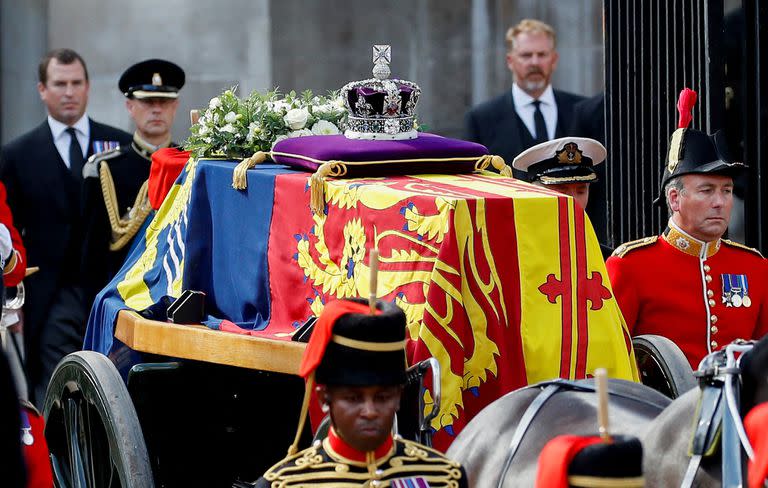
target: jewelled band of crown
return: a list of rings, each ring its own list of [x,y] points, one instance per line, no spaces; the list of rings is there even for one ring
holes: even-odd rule
[[[415,111],[421,91],[418,85],[409,81],[389,78],[390,73],[391,49],[389,45],[374,45],[372,58],[374,65],[373,71],[375,78],[347,83],[341,90],[348,113],[347,127],[343,135],[352,139],[368,139],[391,140],[414,139],[419,135],[415,129]]]

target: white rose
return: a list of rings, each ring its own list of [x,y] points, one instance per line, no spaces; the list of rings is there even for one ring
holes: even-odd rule
[[[333,111],[333,109],[330,104],[321,104],[313,107],[313,112],[314,114],[325,113],[329,113]]]
[[[340,132],[337,126],[331,122],[323,120],[320,120],[312,126],[311,132],[316,135],[328,135],[339,134]]]
[[[310,136],[314,134],[308,129],[299,129],[301,130],[296,130],[289,133],[287,137],[299,137]]]
[[[219,98],[217,97],[215,97],[211,99],[209,103],[209,108],[213,110],[221,106],[221,102]]]
[[[251,122],[248,127],[247,143],[248,142],[253,142],[256,137],[256,136],[261,130],[260,124],[256,122]]]
[[[342,111],[346,110],[345,102],[343,97],[338,97],[332,100],[331,99],[331,103],[337,111]]]
[[[234,113],[236,112],[231,111],[226,114],[224,118],[225,122],[229,123],[233,123],[238,119],[237,114]]]
[[[274,149],[274,146],[279,142],[290,137],[287,135],[278,135],[272,144],[272,149]]]
[[[284,112],[288,111],[291,107],[292,106],[288,103],[282,100],[278,100],[273,103],[273,110],[277,112]]]
[[[287,112],[283,119],[287,126],[293,130],[297,130],[302,129],[305,127],[309,114],[308,110],[305,108],[301,108],[297,109],[292,109]]]
[[[227,124],[220,128],[221,133],[222,132],[226,132],[234,134],[235,134],[239,131],[231,124]]]

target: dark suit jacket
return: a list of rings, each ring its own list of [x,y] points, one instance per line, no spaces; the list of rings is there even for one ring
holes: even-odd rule
[[[592,138],[604,144],[606,140],[605,113],[605,95],[601,93],[578,103],[573,107],[573,119],[569,135]],[[595,171],[599,180],[590,185],[590,193],[589,200],[586,210],[590,218],[599,241],[603,243],[607,242],[608,235],[607,212],[606,179],[606,167],[611,162],[607,160],[602,164],[596,166]]]
[[[46,319],[52,301],[60,287],[68,284],[77,274],[80,226],[80,183],[70,172],[56,149],[47,119],[41,125],[4,146],[0,152],[0,179],[6,186],[9,205],[13,213],[15,223],[27,248],[28,266],[40,266],[40,271],[26,279],[25,337],[28,347],[36,343],[35,338],[39,335],[42,322]],[[121,130],[89,120],[90,124],[89,157],[92,151],[93,142],[100,140],[119,141],[121,145],[131,144],[131,135]]]
[[[518,115],[515,109],[511,90],[470,110],[465,117],[465,139],[485,145],[493,155],[500,155],[510,167],[514,158],[524,150],[534,145],[534,139]],[[586,97],[554,89],[554,95],[558,112],[558,120],[555,137],[563,137],[569,135],[568,131],[572,122],[573,106]],[[515,176],[524,178],[525,174],[519,174]]]
[[[605,97],[603,92],[593,97],[581,101],[574,105],[573,109],[572,122],[569,135],[584,137],[588,137],[597,140],[605,145],[606,139],[605,116]]]

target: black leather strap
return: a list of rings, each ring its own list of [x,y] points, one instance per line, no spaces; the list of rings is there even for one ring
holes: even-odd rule
[[[702,389],[697,407],[696,417],[689,455],[698,455],[706,457],[712,454],[719,441],[721,424],[723,416],[723,409],[725,402],[723,396],[722,386],[705,385]]]
[[[525,434],[528,428],[539,411],[551,396],[560,390],[561,386],[556,382],[549,382],[531,403],[526,410],[520,420],[511,440],[508,449],[508,453],[496,488],[501,488],[507,472]],[[544,386],[540,383],[537,387]]]

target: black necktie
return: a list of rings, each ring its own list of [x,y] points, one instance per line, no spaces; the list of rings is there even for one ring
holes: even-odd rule
[[[534,100],[532,103],[535,109],[534,114],[534,121],[536,133],[535,138],[536,145],[540,143],[545,142],[549,139],[545,122],[543,114],[540,109],[540,104],[543,103],[539,100]]]
[[[71,139],[70,140],[69,152],[70,168],[73,176],[78,180],[82,180],[82,175],[84,160],[82,149],[76,135],[76,131],[73,127],[69,127],[65,130],[70,134]]]

